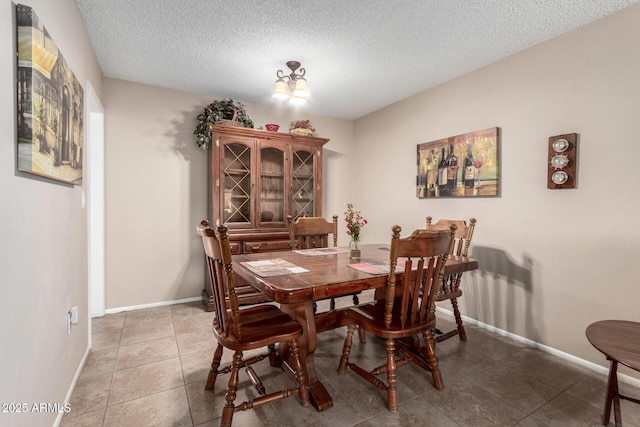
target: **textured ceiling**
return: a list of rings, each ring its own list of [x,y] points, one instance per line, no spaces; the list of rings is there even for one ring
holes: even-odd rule
[[[233,0],[76,0],[101,68],[105,76],[201,94],[271,105],[283,103],[271,98],[277,70],[289,71],[284,64],[289,60],[299,60],[305,69],[311,96],[302,110],[338,118],[354,119],[619,10],[640,0],[324,0]]]

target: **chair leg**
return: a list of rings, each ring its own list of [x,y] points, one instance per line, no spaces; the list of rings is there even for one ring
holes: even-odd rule
[[[234,353],[232,367],[225,397],[226,403],[223,409],[220,426],[223,427],[231,427],[232,420],[235,408],[234,403],[237,391],[239,372],[242,362],[243,353],[239,349]]]
[[[362,343],[366,343],[366,337],[364,329],[360,327],[358,327],[358,332],[359,342]]]
[[[271,344],[269,345],[268,346],[268,352],[269,362],[270,366],[275,367],[279,366],[278,356],[276,352],[275,345],[276,344]]]
[[[332,311],[334,311],[336,306],[335,298],[333,297],[331,297],[330,300],[330,306],[329,310]]]
[[[298,386],[300,401],[301,405],[305,407],[309,405],[309,392],[305,377],[304,372],[301,365],[297,340],[295,339],[290,341],[290,352],[292,356],[294,363],[294,372],[295,376]]]
[[[352,344],[352,340],[355,329],[355,324],[347,324],[347,332],[344,343],[343,350],[338,370],[338,374],[341,375],[345,374],[347,366],[349,359],[350,352]]]
[[[205,390],[213,390],[214,388],[218,373],[218,368],[220,364],[223,351],[223,346],[218,343],[216,350],[215,350],[209,373],[206,381]]]
[[[387,355],[387,387],[388,401],[387,403],[389,411],[394,413],[398,412],[397,387],[397,377],[395,357],[395,341],[391,338],[387,338],[385,344]]]
[[[461,314],[458,307],[457,298],[452,298],[451,301],[453,308],[454,316],[456,321],[458,333],[460,340],[465,341],[467,341],[467,337],[466,334],[461,317]]]
[[[431,331],[424,331],[422,334],[425,343],[427,355],[428,363],[431,370],[434,383],[434,387],[438,390],[443,390],[444,386],[441,373],[438,367],[438,363],[435,351],[435,342],[430,332]]]
[[[415,348],[420,348],[421,345],[419,337],[417,334],[414,335],[405,339],[406,341],[411,343],[411,345]]]

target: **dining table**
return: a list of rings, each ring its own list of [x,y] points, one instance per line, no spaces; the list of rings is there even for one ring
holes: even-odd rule
[[[329,330],[345,326],[344,309],[338,309],[321,313],[314,313],[314,302],[331,297],[339,297],[367,290],[374,289],[374,299],[383,299],[388,275],[388,265],[390,253],[388,244],[362,244],[360,259],[350,259],[348,249],[340,248],[328,248],[313,250],[266,252],[234,255],[233,269],[238,284],[249,284],[280,305],[281,310],[289,314],[303,326],[303,334],[299,344],[300,359],[309,388],[311,404],[320,412],[333,406],[332,398],[318,377],[314,361],[314,353],[317,347],[317,334]],[[449,256],[444,268],[444,276],[478,269],[478,261],[469,257]],[[280,343],[278,350],[282,364],[289,365],[288,344]]]

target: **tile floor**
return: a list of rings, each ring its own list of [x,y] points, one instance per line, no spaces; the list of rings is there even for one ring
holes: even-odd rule
[[[456,337],[439,344],[437,350],[445,385],[444,392],[433,389],[430,375],[410,363],[398,371],[400,408],[396,415],[386,410],[385,394],[351,372],[337,377],[336,370],[344,336],[345,328],[320,334],[316,362],[320,376],[334,399],[334,407],[319,414],[313,407],[301,407],[295,397],[256,409],[234,414],[234,426],[474,426],[599,426],[607,379],[603,375],[474,326],[467,325],[468,342],[462,343]],[[212,313],[205,312],[199,302],[112,314],[93,319],[93,347],[71,398],[71,412],[64,416],[61,426],[215,426],[219,425],[228,375],[219,376],[215,392],[203,391],[214,346],[211,330]],[[354,340],[352,354],[359,362],[373,366],[384,362],[384,348],[381,341],[369,336],[366,345]],[[286,374],[261,362],[255,366],[268,391],[292,385]],[[640,426],[640,406],[622,400],[622,413],[625,426]],[[242,372],[238,399],[244,399],[248,393],[256,395]],[[447,330],[453,323],[449,316],[439,315],[439,328]],[[639,397],[640,391],[621,382],[621,391]]]

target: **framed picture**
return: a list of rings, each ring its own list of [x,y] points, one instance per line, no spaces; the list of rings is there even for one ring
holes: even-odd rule
[[[499,149],[500,135],[499,128],[495,127],[450,137],[417,145],[417,163],[416,194],[418,198],[469,197],[494,197],[499,195]]]
[[[18,146],[17,157],[18,170],[31,173],[78,186],[82,183],[84,90],[80,84],[41,21],[30,7],[16,4],[17,46],[17,142]]]

